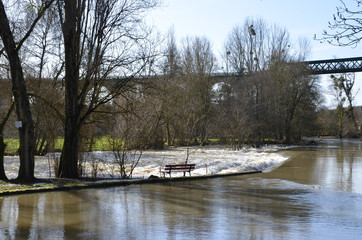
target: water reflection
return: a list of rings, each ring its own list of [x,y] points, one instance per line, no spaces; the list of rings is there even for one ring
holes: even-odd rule
[[[361,185],[362,181],[362,158],[361,141],[329,140],[326,144],[316,148],[311,148],[296,150],[290,152],[293,160],[298,159],[296,160],[304,163],[300,164],[295,161],[293,161],[288,165],[293,165],[283,169],[281,171],[294,171],[294,180],[295,180],[301,183],[310,184],[315,184],[335,190],[351,192],[362,194],[362,189]]]
[[[281,167],[271,172],[257,175],[222,178],[209,180],[167,184],[144,185],[68,192],[58,192],[43,194],[32,194],[20,196],[0,198],[1,217],[0,228],[0,239],[356,239],[362,234],[362,218],[359,214],[362,210],[361,179],[361,144],[333,142],[328,145],[316,148],[303,148],[284,152],[292,158]]]

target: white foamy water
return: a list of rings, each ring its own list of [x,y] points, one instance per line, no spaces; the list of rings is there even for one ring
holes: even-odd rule
[[[189,150],[189,156],[188,163],[196,164],[196,169],[192,172],[192,176],[197,176],[213,174],[220,174],[235,173],[243,171],[254,170],[268,171],[278,166],[289,159],[276,151],[281,148],[275,147],[267,147],[260,149],[254,149],[252,148],[234,151],[224,146],[208,146],[206,147],[191,147]],[[167,164],[184,164],[187,156],[187,148],[180,147],[159,151],[149,150],[143,152],[140,160],[132,175],[133,178],[147,178],[152,175],[160,176],[160,169]],[[113,152],[93,152],[89,153],[84,153],[83,157],[85,162],[83,165],[85,170],[85,175],[92,178],[92,172],[97,168],[97,177],[120,177],[119,170],[119,166],[115,161]],[[36,157],[35,176],[40,178],[54,177],[54,157],[59,158],[59,152],[53,156]],[[17,177],[19,161],[18,157],[5,157],[5,170],[8,178],[13,178]],[[172,174],[172,176],[182,176],[182,172],[177,174]]]

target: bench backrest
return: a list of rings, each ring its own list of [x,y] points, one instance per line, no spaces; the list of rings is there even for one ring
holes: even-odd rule
[[[173,165],[166,165],[165,168],[166,172],[168,170],[174,170],[172,169],[179,170],[191,170],[195,169],[195,165],[197,164],[177,164]]]

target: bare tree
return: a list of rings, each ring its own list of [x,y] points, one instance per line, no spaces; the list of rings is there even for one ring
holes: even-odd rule
[[[61,101],[64,101],[62,90],[62,83],[56,77],[60,70],[65,65],[57,52],[61,41],[61,30],[59,25],[56,20],[57,17],[56,6],[54,5],[46,11],[42,19],[40,19],[32,34],[24,46],[24,54],[28,60],[23,61],[24,69],[24,73],[26,77],[28,89],[31,96],[31,104],[34,121],[35,149],[34,151],[35,155],[42,155],[46,154],[50,145],[53,145],[55,135],[59,136],[59,127],[54,125],[58,118],[59,122],[64,121],[64,116],[61,114],[62,110],[58,107],[62,107]],[[36,15],[36,8],[29,8],[28,15]]]
[[[157,95],[158,91],[153,89],[143,88],[139,85],[137,91],[130,91],[124,96],[117,100],[119,107],[123,109],[122,113],[116,115],[111,123],[112,127],[108,129],[109,141],[117,164],[118,164],[122,178],[127,178],[132,177],[133,170],[135,169],[139,162],[145,149],[152,148],[162,148],[164,144],[161,125],[163,112],[163,107],[159,103],[158,98],[154,96]]]
[[[58,0],[59,15],[63,33],[65,57],[65,119],[64,142],[58,175],[60,177],[77,178],[78,147],[80,136],[80,129],[92,113],[96,111],[100,106],[119,96],[125,91],[130,88],[135,79],[135,75],[142,73],[146,66],[152,62],[152,52],[151,43],[147,41],[150,33],[141,20],[146,12],[158,5],[157,0],[149,0],[145,1],[137,0],[104,0],[100,1],[90,0]],[[117,76],[118,80],[114,81],[106,95],[101,95],[102,87],[109,83],[110,76]]]
[[[248,89],[244,86],[244,82],[236,78],[231,80],[221,83],[216,91],[214,102],[215,114],[212,123],[212,129],[213,133],[221,138],[225,143],[229,143],[232,149],[237,150],[241,149],[245,143],[244,140],[249,139],[255,129],[254,128],[250,121],[250,117],[248,114],[248,102],[250,102],[250,96],[248,93]]]
[[[248,141],[256,146],[260,146],[266,137],[280,140],[283,139],[287,143],[291,143],[296,121],[301,127],[302,112],[315,108],[318,101],[318,93],[317,95],[318,83],[317,78],[309,76],[306,67],[301,64],[296,63],[304,60],[308,52],[308,43],[301,41],[298,47],[294,47],[289,38],[288,32],[283,28],[276,26],[269,26],[261,19],[254,19],[248,18],[243,25],[235,27],[229,36],[225,46],[226,59],[229,61],[231,71],[239,72],[239,76],[232,76],[239,81],[237,89],[244,89],[241,91],[232,91],[231,96],[241,94],[246,96],[240,98],[245,102],[238,104],[247,106],[239,109],[243,109],[243,124],[247,124],[252,133],[238,134],[241,138],[247,136]],[[236,89],[235,83],[231,80],[232,89]]]
[[[345,113],[349,118],[352,122],[354,127],[354,131],[353,129],[354,134],[358,134],[358,126],[354,112],[354,108],[353,103],[355,95],[353,93],[353,88],[355,80],[355,75],[353,74],[342,74],[339,76],[331,75],[331,79],[333,80],[333,87],[337,95],[336,98],[338,102],[338,112],[342,112],[339,115],[339,122],[343,121],[344,106],[343,106],[346,99],[348,102],[348,107]],[[341,122],[339,125],[342,130],[342,127]],[[339,132],[341,133],[341,129]],[[341,136],[341,134],[338,135]]]
[[[316,136],[338,136],[338,134],[336,134],[336,130],[339,130],[336,128],[337,116],[337,115],[335,111],[332,111],[326,107],[322,107],[318,112],[317,119],[318,128],[318,132]]]
[[[174,33],[173,29],[171,29],[168,34],[167,39],[167,46],[165,47],[164,60],[160,64],[161,74],[158,78],[156,83],[157,94],[153,95],[159,99],[162,110],[162,116],[165,130],[166,134],[167,144],[171,146],[175,145],[175,140],[177,129],[177,109],[180,105],[180,101],[182,94],[180,90],[180,76],[181,72],[180,59],[180,54],[178,50]]]
[[[225,51],[230,67],[230,71],[236,71],[245,83],[241,86],[248,90],[243,93],[249,95],[248,102],[243,104],[249,105],[248,111],[244,114],[249,118],[248,122],[250,128],[253,129],[254,136],[250,136],[258,147],[261,144],[263,136],[262,131],[263,122],[266,112],[264,108],[267,97],[265,93],[268,89],[270,81],[269,81],[266,73],[273,61],[282,61],[288,51],[289,39],[288,34],[285,29],[275,26],[268,26],[264,20],[259,19],[247,18],[243,24],[234,28],[228,37],[225,47]]]
[[[16,43],[4,6],[3,1],[0,1],[0,22],[2,27],[0,29],[0,35],[3,42],[5,51],[10,65],[12,84],[12,90],[15,102],[15,107],[18,120],[20,123],[19,129],[20,149],[19,147],[20,165],[18,179],[28,181],[32,180],[34,177],[34,139],[34,127],[27,90],[24,78],[22,64],[19,57],[19,50],[30,35],[39,20],[43,15],[45,10],[50,7],[50,6],[54,0],[43,1],[39,7],[38,13],[23,37]]]
[[[210,42],[205,38],[196,37],[193,39],[187,37],[181,57],[181,67],[182,71],[181,76],[181,80],[184,92],[183,97],[183,107],[185,114],[184,122],[186,125],[188,136],[186,137],[188,142],[199,138],[201,146],[206,143],[209,118],[211,110],[212,89],[213,83],[211,75],[214,69],[215,61]]]
[[[14,106],[14,102],[12,102],[6,114],[0,123],[0,180],[8,180],[8,179],[5,173],[4,162],[4,158],[6,146],[7,146],[4,141],[4,137],[3,135],[5,126],[9,119],[12,112],[13,112]]]
[[[316,106],[318,103],[319,92],[318,85],[318,78],[309,75],[307,68],[305,66],[288,62],[283,65],[279,65],[277,70],[273,69],[272,74],[272,79],[278,88],[275,89],[276,93],[276,98],[277,108],[282,117],[283,135],[283,141],[289,145],[292,141],[292,136],[293,122],[296,118],[298,112],[305,106]],[[307,113],[302,111],[301,116]],[[274,71],[278,72],[276,76]]]
[[[228,69],[232,72],[236,72],[240,74],[244,73],[248,73],[258,71],[265,68],[267,63],[266,55],[265,55],[268,45],[267,46],[266,34],[268,34],[266,24],[264,20],[260,19],[247,18],[243,24],[239,26],[235,26],[229,35],[227,41],[225,45],[225,54],[227,54],[228,64]]]
[[[334,78],[333,80],[333,84],[331,85],[332,93],[337,101],[337,105],[336,112],[338,122],[337,125],[337,136],[338,138],[342,138],[343,137],[344,121],[344,115],[345,117],[344,110],[344,104],[346,100],[346,98],[343,93],[343,88],[337,78]]]
[[[362,38],[362,26],[361,22],[362,18],[362,9],[361,11],[362,3],[360,0],[354,0],[350,1],[340,0],[341,5],[337,7],[337,13],[333,15],[333,21],[329,22],[328,25],[330,31],[324,30],[323,33],[323,38],[318,40],[325,40],[329,43],[334,45],[343,46],[355,46],[361,42]]]
[[[350,1],[340,0],[341,5],[337,7],[337,12],[333,16],[333,20],[328,23],[329,30],[324,30],[322,39],[317,39],[321,41],[326,41],[332,45],[345,46],[350,46],[355,47],[361,42],[362,38],[362,9],[361,11],[362,3],[360,0],[356,0]],[[345,85],[344,90],[347,94],[349,85],[353,86],[353,81],[347,79],[344,81],[342,77],[338,78],[335,78],[334,81],[340,82],[341,86]],[[349,103],[349,111],[350,111],[355,130],[353,131],[358,132],[358,127],[354,116],[351,98],[350,93],[347,96]],[[338,108],[342,108],[339,112],[343,111],[343,107],[338,104]],[[340,118],[341,118],[343,114],[339,114]],[[340,133],[341,136],[341,130]]]

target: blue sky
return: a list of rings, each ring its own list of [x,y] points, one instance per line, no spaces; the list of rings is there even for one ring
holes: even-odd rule
[[[188,36],[206,36],[213,44],[215,53],[222,51],[222,47],[229,33],[235,25],[241,24],[248,16],[264,18],[268,24],[276,24],[287,29],[290,34],[292,39],[296,41],[300,37],[308,39],[312,45],[312,54],[309,60],[360,56],[362,51],[348,47],[334,47],[328,44],[321,44],[317,41],[313,40],[315,34],[321,36],[323,29],[327,29],[328,24],[333,18],[333,14],[336,13],[336,7],[340,5],[340,0],[163,0],[163,7],[153,11],[149,19],[161,32],[167,32],[168,29],[173,26],[178,40]]]
[[[326,43],[322,44],[319,41],[313,40],[314,35],[321,36],[324,29],[328,29],[328,21],[333,21],[333,14],[336,13],[336,7],[341,5],[340,0],[164,0],[161,8],[153,11],[149,17],[149,24],[153,24],[160,32],[165,33],[173,26],[177,40],[190,36],[205,36],[211,41],[216,55],[222,52],[224,43],[228,35],[234,26],[242,24],[247,17],[261,17],[269,24],[276,24],[287,29],[293,42],[297,42],[298,38],[305,38],[310,41],[312,49],[308,60],[353,57],[362,56],[362,43],[357,48],[332,46]],[[362,94],[359,94],[358,104],[362,106]],[[356,89],[362,88],[362,76],[360,81]],[[355,3],[351,0],[346,0],[346,2]]]

